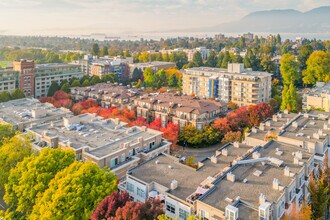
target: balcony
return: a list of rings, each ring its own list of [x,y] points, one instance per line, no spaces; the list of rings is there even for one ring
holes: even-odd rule
[[[110,168],[114,173],[118,170],[124,168],[122,167],[127,167],[134,164],[135,163],[139,162],[140,158],[133,156],[129,156],[131,157],[127,157],[125,161],[118,164],[113,167]]]
[[[121,182],[118,184],[118,189],[121,191],[126,191],[126,180]]]
[[[171,143],[166,141],[162,141],[159,146],[149,149],[144,149],[146,150],[141,151],[141,154],[145,156],[148,156],[148,154],[154,151],[159,150],[164,150],[168,147],[169,147]]]

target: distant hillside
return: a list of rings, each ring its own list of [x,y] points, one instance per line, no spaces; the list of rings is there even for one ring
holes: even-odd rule
[[[275,32],[298,33],[307,33],[330,32],[330,6],[324,6],[303,13],[299,11],[290,9],[286,10],[280,10],[260,11],[252,13],[244,17],[240,20],[235,22],[225,23],[218,25],[214,27],[207,28],[203,28],[204,31],[234,32]]]

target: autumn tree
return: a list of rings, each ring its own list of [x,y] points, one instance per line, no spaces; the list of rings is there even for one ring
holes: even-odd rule
[[[149,128],[156,130],[160,130],[162,126],[162,123],[161,118],[156,118],[154,121],[149,124]]]
[[[46,148],[41,151],[40,155],[32,155],[28,157],[25,157],[23,161],[17,164],[15,168],[11,170],[8,179],[8,184],[4,185],[6,190],[4,198],[5,202],[9,205],[9,209],[5,212],[7,217],[13,217],[28,216],[32,211],[38,197],[44,193],[48,188],[49,183],[59,171],[70,165],[76,159],[73,150],[66,150]]]
[[[219,118],[215,120],[213,124],[213,127],[217,129],[223,133],[224,134],[231,130],[229,123],[227,119],[228,118]]]
[[[91,220],[108,219],[112,219],[110,218],[115,217],[117,209],[123,207],[129,200],[129,195],[126,191],[122,192],[116,191],[110,195],[104,198],[97,206],[95,210],[91,216]]]
[[[304,84],[315,85],[317,81],[322,82],[328,82],[330,79],[330,52],[318,51],[316,51],[311,54],[306,63],[307,65],[306,69],[303,73],[303,80]]]
[[[3,144],[0,145],[0,153],[1,151],[0,158],[0,196],[3,196],[4,192],[4,185],[8,183],[8,179],[11,168],[12,170],[16,165],[16,164],[23,160],[27,156],[31,155],[31,144],[29,139],[24,136],[20,135],[16,135],[16,136],[9,138],[6,139]],[[4,134],[0,132],[1,136],[2,135]]]
[[[296,60],[294,55],[292,54],[285,54],[281,57],[280,64],[281,62],[280,69],[283,80],[284,85],[290,85],[291,83],[296,84],[299,80],[300,77],[299,72],[299,64]]]
[[[159,130],[163,132],[163,137],[172,143],[172,147],[175,147],[178,141],[179,131],[180,129],[178,125],[174,124],[171,122],[169,122],[166,126],[165,128],[162,128]]]
[[[0,147],[6,139],[9,139],[13,137],[16,133],[16,131],[12,125],[8,124],[0,123]]]
[[[223,140],[222,138],[222,143],[235,142],[239,142],[241,141],[242,133],[239,131],[235,132],[229,131],[231,132],[228,132],[225,134]]]
[[[148,126],[148,124],[145,118],[143,117],[138,117],[137,119],[133,121],[130,125],[133,126]]]
[[[89,219],[92,212],[103,198],[116,190],[116,178],[108,167],[102,169],[97,165],[91,162],[82,162],[74,161],[71,165],[58,172],[54,178],[49,182],[49,186],[43,194],[39,196],[31,214],[29,219]]]

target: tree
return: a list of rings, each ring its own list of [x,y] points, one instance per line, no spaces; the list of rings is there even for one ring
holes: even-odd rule
[[[131,123],[131,126],[148,126],[148,124],[145,118],[143,117],[138,117],[136,120]]]
[[[25,94],[19,89],[15,89],[12,93],[11,95],[11,99],[16,100],[14,99],[18,99],[25,98]]]
[[[79,80],[77,79],[73,81],[71,85],[71,87],[80,87],[81,85]]]
[[[142,70],[138,68],[134,68],[132,75],[132,80],[133,82],[137,82],[137,81],[142,79],[143,77],[143,72]]]
[[[203,60],[200,52],[198,51],[196,51],[193,56],[193,58],[192,62],[194,66],[198,67],[203,66]]]
[[[115,217],[117,209],[123,207],[129,200],[129,195],[126,191],[122,192],[116,191],[110,195],[106,197],[100,202],[91,216],[91,220],[108,219],[112,219],[110,218]]]
[[[245,68],[252,68],[252,70],[257,70],[259,69],[259,65],[260,61],[257,57],[255,53],[252,49],[248,48],[245,56],[243,60],[243,61]]]
[[[227,118],[219,118],[215,120],[213,126],[215,128],[222,132],[224,134],[230,131],[231,129],[228,121]]]
[[[11,99],[11,95],[8,91],[4,91],[0,93],[0,102],[6,102],[11,100],[12,98]]]
[[[222,62],[224,58],[224,53],[220,52],[218,55],[218,58],[217,67],[221,67],[220,68],[222,67]]]
[[[11,168],[12,170],[16,165],[16,164],[23,160],[23,159],[31,154],[31,145],[30,140],[26,137],[21,135],[17,135],[9,139],[6,139],[0,148],[1,153],[0,156],[0,195],[2,197],[4,193],[4,185],[8,183],[8,179]]]
[[[56,91],[60,90],[60,89],[59,85],[57,81],[52,81],[47,94],[48,97],[53,96]]]
[[[85,79],[82,84],[82,87],[87,87],[91,85],[88,79]]]
[[[113,220],[130,220],[132,219],[137,220],[152,219],[156,219],[159,215],[163,214],[163,207],[162,203],[158,200],[154,199],[149,199],[144,203],[135,203],[134,201],[130,201],[125,204],[125,206],[118,208],[116,212],[116,216]]]
[[[317,81],[324,82],[328,82],[330,79],[330,52],[318,51],[316,51],[311,54],[306,63],[307,67],[305,71],[303,71],[303,80],[304,84],[306,84],[315,85]]]
[[[242,135],[240,131],[235,132],[231,131],[230,131],[225,134],[223,140],[222,138],[222,143],[226,143],[231,142],[231,143],[236,142],[240,142],[241,140]]]
[[[285,54],[281,57],[280,64],[281,62],[280,69],[283,80],[283,83],[288,86],[292,83],[294,84],[298,82],[300,78],[299,72],[299,63],[295,60],[295,56],[292,54]]]
[[[276,66],[274,62],[272,61],[270,56],[267,55],[263,56],[263,57],[260,64],[262,66],[263,70],[270,73],[274,73],[276,69]]]
[[[160,128],[160,131],[164,132],[162,136],[172,143],[172,147],[175,147],[178,141],[179,131],[180,129],[178,125],[174,124],[171,122],[169,122],[166,126],[165,128]]]
[[[171,87],[177,87],[178,86],[178,82],[177,78],[175,74],[171,74],[168,80],[168,86]]]
[[[6,124],[0,123],[0,146],[2,145],[5,140],[5,139],[9,139],[13,137],[16,133],[16,131],[12,125],[8,124]]]
[[[299,107],[297,104],[297,100],[298,98],[296,88],[293,84],[292,82],[289,86],[285,85],[283,90],[282,93],[282,97],[281,110],[287,110],[291,112],[297,112],[297,110]]]
[[[95,42],[92,46],[91,51],[90,51],[92,55],[97,56],[99,55],[100,51],[99,45],[96,43]]]
[[[143,73],[144,78],[144,82],[147,88],[148,87],[153,87],[154,85],[155,78],[155,74],[153,70],[152,69],[148,67],[148,68],[145,69]]]
[[[271,106],[267,103],[261,103],[254,105],[250,105],[248,108],[250,120],[249,118],[249,127],[256,126],[257,126],[263,121],[268,118],[272,116],[272,111],[273,113]]]
[[[238,107],[239,106],[235,103],[231,101],[228,103],[228,107],[233,110],[236,110]]]
[[[5,187],[6,191],[4,198],[5,202],[9,205],[9,209],[5,212],[7,216],[25,216],[30,215],[39,195],[42,195],[45,190],[47,190],[49,183],[59,171],[70,165],[76,159],[73,150],[62,150],[58,148],[56,149],[46,148],[41,151],[40,155],[32,155],[26,158],[21,162],[11,171],[8,179],[8,183]]]
[[[205,126],[202,130],[201,132],[203,136],[203,140],[202,138],[203,143],[210,145],[214,144],[220,141],[221,133],[220,131],[211,126]]]
[[[64,84],[63,85],[61,88],[61,91],[63,91],[67,93],[70,92],[70,84],[67,82]]]
[[[217,59],[215,51],[211,50],[206,62],[206,66],[211,67],[216,67],[217,63]]]
[[[228,67],[228,63],[232,62],[231,61],[231,58],[229,53],[230,52],[226,51],[222,60],[221,67],[222,68],[227,68]]]
[[[93,85],[100,83],[101,81],[99,76],[93,76],[90,81],[90,84]]]
[[[311,45],[309,44],[305,44],[307,45],[304,45],[299,49],[297,59],[298,57],[299,64],[300,62],[301,71],[305,70],[307,65],[306,63],[309,57],[313,52],[313,49]]]
[[[194,146],[201,145],[203,142],[203,135],[201,131],[202,130],[197,130],[194,126],[190,125],[188,125],[183,128],[183,129],[180,130],[179,139],[182,143],[187,144]]]
[[[108,51],[108,47],[106,46],[102,47],[102,48],[100,52],[100,56],[105,56],[109,55]]]
[[[111,74],[106,74],[102,76],[101,81],[102,82],[106,83],[109,82],[114,83],[115,81],[115,77]]]
[[[161,118],[157,118],[152,122],[150,123],[149,128],[156,130],[160,130],[161,126],[162,128],[162,123]]]
[[[91,213],[103,198],[116,190],[116,178],[108,167],[102,169],[97,165],[91,162],[82,162],[74,161],[71,165],[65,168],[57,174],[49,183],[49,187],[38,199],[31,215],[29,219],[89,219]]]

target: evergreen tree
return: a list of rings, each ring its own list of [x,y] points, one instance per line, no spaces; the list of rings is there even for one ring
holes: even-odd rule
[[[217,67],[221,68],[222,66],[222,62],[224,58],[224,53],[220,52],[218,56]]]
[[[177,87],[178,86],[178,82],[177,78],[175,74],[171,74],[173,75],[170,75],[168,82],[168,86],[171,87]]]
[[[194,53],[193,59],[192,61],[194,66],[198,67],[203,66],[203,60],[200,52],[198,51]]]
[[[18,99],[25,98],[25,94],[19,89],[16,89],[12,92],[11,97],[13,99]]]
[[[82,87],[86,87],[91,85],[88,79],[87,79],[82,83]]]
[[[227,68],[228,67],[228,63],[232,62],[231,61],[230,55],[228,51],[226,51],[222,60],[221,67],[222,68]]]
[[[216,54],[213,50],[211,50],[208,58],[207,59],[206,65],[209,67],[216,67],[217,63],[217,59]]]
[[[91,51],[90,51],[92,55],[97,56],[99,55],[100,51],[99,45],[96,43],[95,42],[92,46]]]
[[[52,81],[52,82],[49,88],[47,95],[49,97],[54,95],[56,91],[60,90],[60,87],[57,81]]]
[[[102,47],[102,48],[100,52],[100,56],[105,56],[109,55],[108,51],[108,47],[106,46]]]
[[[67,81],[67,83],[63,84],[61,88],[61,90],[67,93],[71,92],[70,91],[70,85]]]
[[[94,85],[101,82],[100,78],[98,77],[100,76],[93,76],[91,79],[90,84],[93,85]]]
[[[136,82],[140,79],[142,79],[143,75],[143,73],[141,69],[137,68],[136,67],[133,71],[132,76],[132,81],[135,82]]]
[[[71,84],[71,87],[80,87],[81,85],[79,80],[78,79],[74,80]]]

